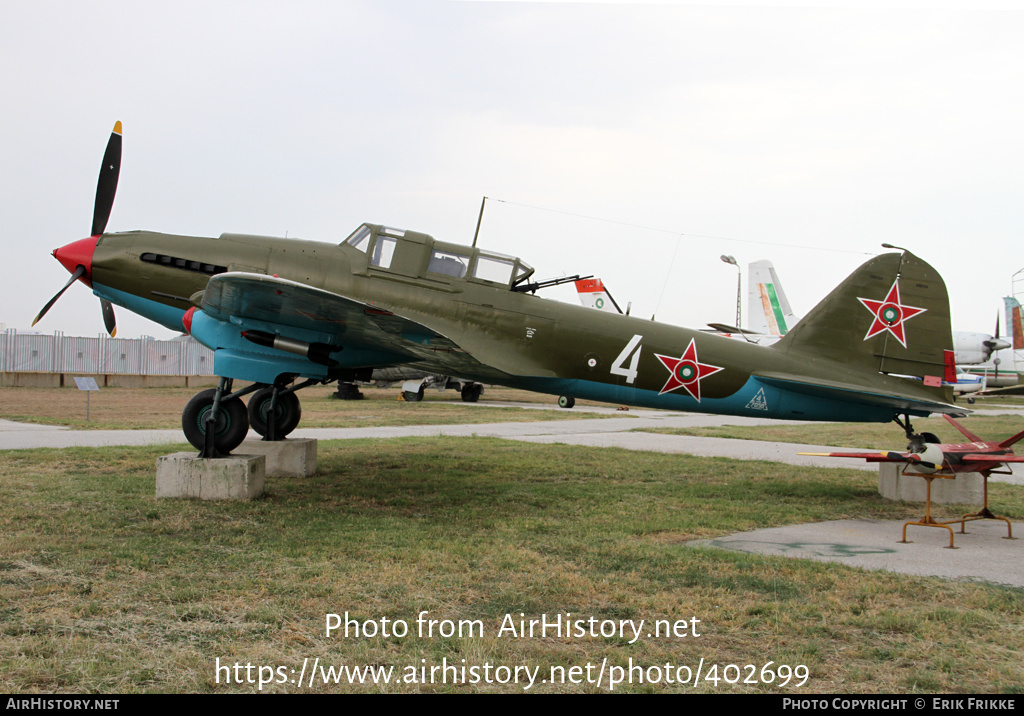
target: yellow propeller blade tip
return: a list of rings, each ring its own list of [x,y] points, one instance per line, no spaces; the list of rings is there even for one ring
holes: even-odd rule
[[[120,135],[122,134],[122,125],[121,121],[116,121],[115,125],[114,126],[113,133]]]

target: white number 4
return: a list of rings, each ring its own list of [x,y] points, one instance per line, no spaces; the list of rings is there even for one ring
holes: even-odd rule
[[[638,372],[638,363],[642,347],[640,344],[643,338],[640,334],[634,336],[627,344],[610,368],[610,373],[614,375],[621,375],[627,377],[627,383],[632,384],[636,379]],[[632,356],[628,368],[624,364],[631,354]]]

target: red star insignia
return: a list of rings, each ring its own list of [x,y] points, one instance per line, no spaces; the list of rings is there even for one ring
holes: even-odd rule
[[[862,298],[857,299],[874,315],[874,320],[864,339],[865,340],[885,331],[889,331],[905,348],[907,347],[904,327],[904,323],[911,318],[926,311],[927,309],[908,306],[901,303],[897,278],[884,300],[880,301]]]
[[[679,358],[655,354],[659,361],[669,370],[671,375],[658,395],[676,390],[681,387],[699,402],[701,398],[700,391],[700,381],[706,377],[723,370],[723,367],[700,363],[697,354],[695,339],[691,340],[683,355]]]

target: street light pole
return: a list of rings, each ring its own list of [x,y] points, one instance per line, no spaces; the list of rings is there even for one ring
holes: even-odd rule
[[[723,255],[719,258],[725,263],[733,265],[737,268],[737,292],[736,315],[736,320],[735,327],[740,330],[741,326],[741,270],[739,264],[733,256],[729,255]]]

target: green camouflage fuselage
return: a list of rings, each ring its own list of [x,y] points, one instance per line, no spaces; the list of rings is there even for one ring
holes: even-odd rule
[[[927,387],[921,381],[889,374],[942,376],[943,349],[951,345],[944,284],[932,268],[909,254],[885,254],[868,262],[781,341],[768,347],[638,318],[599,311],[514,290],[517,279],[529,278],[529,267],[508,256],[490,263],[512,268],[506,283],[483,277],[486,254],[474,248],[440,242],[422,233],[396,232],[391,240],[383,227],[365,224],[364,245],[346,242],[337,245],[290,239],[227,234],[215,239],[140,232],[103,234],[96,247],[91,272],[94,293],[175,330],[185,330],[182,320],[192,307],[193,336],[215,351],[215,372],[228,377],[269,383],[285,377],[346,378],[375,367],[406,365],[459,378],[579,398],[666,409],[794,419],[890,421],[897,414],[925,415],[933,411],[952,412],[948,388]],[[338,317],[323,309],[299,311],[300,317],[260,314],[257,320],[201,320],[204,294],[214,276],[228,280],[234,272],[276,277],[361,304],[365,316],[392,314],[425,329],[396,333],[393,351],[359,340],[371,327],[354,325],[352,316]],[[899,276],[905,305],[920,306],[928,301],[927,312],[908,320],[904,347],[886,329],[867,339],[874,317],[857,298],[883,299]],[[241,335],[250,328],[295,340],[334,347],[329,365],[251,343]],[[394,252],[378,263],[374,250],[388,240]],[[444,266],[462,265],[452,275]]]

